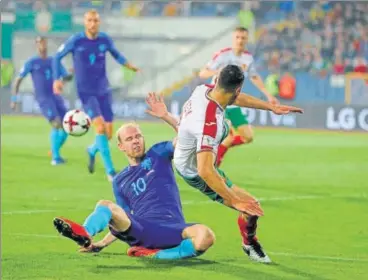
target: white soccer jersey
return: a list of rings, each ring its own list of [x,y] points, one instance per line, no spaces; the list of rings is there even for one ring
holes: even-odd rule
[[[225,48],[216,53],[213,57],[211,61],[207,63],[207,67],[211,70],[219,70],[224,67],[231,64],[236,65],[242,68],[244,72],[245,77],[252,77],[258,75],[254,63],[254,59],[252,55],[247,51],[243,51],[241,55],[237,56],[231,48]]]
[[[210,62],[207,63],[207,68],[217,71],[226,66],[231,64],[236,65],[242,68],[244,72],[245,77],[250,77],[257,76],[258,74],[255,67],[254,63],[254,59],[252,55],[247,51],[243,51],[241,55],[237,56],[234,52],[232,48],[225,48],[216,53],[215,54]],[[229,108],[237,107],[238,106],[232,105],[227,107]],[[214,83],[216,77],[214,76],[211,83]]]
[[[174,165],[181,175],[190,178],[192,178],[198,175],[197,166],[197,153],[206,150],[212,151],[217,155],[218,146],[222,141],[224,135],[228,132],[227,127],[224,123],[224,109],[215,101],[208,96],[209,91],[213,88],[213,86],[207,85],[201,85],[196,87],[188,101],[184,104],[178,130],[177,141],[174,154]]]

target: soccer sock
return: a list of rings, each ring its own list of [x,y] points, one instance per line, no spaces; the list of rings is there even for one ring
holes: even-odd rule
[[[257,240],[256,235],[257,223],[258,217],[256,216],[250,216],[244,217],[241,213],[238,218],[238,224],[240,232],[242,236],[243,242],[245,245],[249,245],[253,240]]]
[[[101,154],[102,159],[106,170],[107,174],[111,174],[115,172],[111,157],[110,152],[109,144],[107,136],[104,134],[97,134],[96,137],[96,143],[97,147]]]
[[[111,219],[112,215],[112,213],[108,206],[102,205],[98,205],[92,213],[88,216],[83,225],[86,230],[91,237],[104,230],[108,225]]]
[[[95,140],[95,142],[93,144],[88,147],[88,151],[91,156],[95,156],[98,151],[97,145]]]
[[[220,144],[218,150],[216,162],[217,167],[218,165],[219,167],[221,163],[223,159],[223,158],[226,153],[228,149],[227,147],[222,144]]]
[[[191,239],[185,239],[176,247],[168,249],[165,249],[158,251],[154,257],[156,259],[170,260],[179,259],[190,258],[198,256],[202,254],[203,252],[196,251],[196,250],[193,243]]]
[[[237,136],[234,136],[232,143],[232,147],[233,146],[241,145],[245,143],[245,141],[243,137],[239,135],[235,135]]]
[[[52,128],[50,135],[51,146],[52,158],[52,159],[56,159],[60,158],[59,149],[59,142],[60,144],[59,138],[59,134],[58,129],[54,128]]]
[[[59,146],[60,144],[59,150],[62,147],[66,140],[68,136],[68,134],[64,131],[65,130],[61,128],[61,129],[58,130],[59,138]]]

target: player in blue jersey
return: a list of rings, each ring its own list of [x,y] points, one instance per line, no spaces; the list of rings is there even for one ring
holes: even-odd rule
[[[51,165],[58,165],[65,162],[60,154],[60,150],[67,138],[67,135],[62,127],[62,120],[67,110],[66,109],[63,98],[54,94],[53,89],[52,57],[47,54],[47,39],[43,37],[37,37],[36,40],[38,55],[28,59],[20,71],[19,76],[16,80],[12,97],[11,98],[11,108],[15,109],[17,104],[20,100],[19,95],[18,95],[20,86],[24,78],[29,74],[31,74],[35,93],[35,98],[39,105],[42,113],[52,126],[51,134],[50,135],[52,159]],[[72,79],[72,75],[68,74],[64,67],[60,63],[59,67],[59,71],[56,77],[64,81],[68,81]]]
[[[183,216],[180,198],[171,162],[174,151],[173,142],[162,142],[154,145],[146,152],[144,138],[140,129],[136,124],[125,124],[117,132],[118,148],[125,153],[130,164],[113,179],[113,187],[116,203],[106,200],[99,201],[94,211],[86,220],[82,226],[70,220],[60,217],[54,219],[54,224],[59,233],[73,240],[82,247],[81,252],[98,252],[119,238],[131,246],[128,250],[128,256],[148,256],[158,259],[180,259],[198,256],[208,249],[214,242],[214,234],[208,227],[198,224],[187,224]],[[92,237],[109,226],[110,231],[101,242],[92,243]],[[151,113],[163,111],[159,108],[152,108]],[[174,118],[169,114],[167,118]],[[167,122],[176,123],[171,120]]]
[[[59,49],[54,60],[54,92],[61,93],[64,83],[56,78],[60,75],[60,62],[67,54],[72,53],[78,94],[85,110],[91,118],[95,127],[96,133],[95,143],[88,148],[89,163],[88,168],[90,173],[94,172],[95,156],[98,150],[101,154],[108,178],[110,182],[115,174],[115,170],[111,158],[109,145],[108,141],[112,136],[113,127],[112,94],[107,77],[106,68],[106,52],[109,52],[117,62],[134,71],[138,71],[138,68],[130,64],[127,60],[115,47],[111,38],[106,34],[99,31],[100,20],[99,15],[96,11],[92,10],[85,14],[84,19],[85,31],[72,36]]]

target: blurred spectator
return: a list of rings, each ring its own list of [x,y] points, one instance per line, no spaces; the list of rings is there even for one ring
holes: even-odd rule
[[[367,62],[363,57],[359,56],[354,60],[354,72],[363,73],[368,73],[367,69]]]
[[[345,72],[345,65],[341,57],[339,56],[337,56],[335,60],[335,62],[333,66],[333,73],[338,75],[340,74],[344,74]]]
[[[128,3],[128,6],[123,10],[123,14],[128,17],[136,17],[140,16],[141,12],[143,8],[144,3],[141,1],[136,1],[138,2]]]
[[[175,2],[169,2],[169,3],[165,5],[163,13],[164,16],[170,16],[168,17],[177,16],[181,13],[180,12],[182,4],[182,2],[181,1],[177,1]]]

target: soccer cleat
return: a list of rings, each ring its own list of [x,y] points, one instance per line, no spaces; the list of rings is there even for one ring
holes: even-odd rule
[[[90,174],[94,173],[95,169],[95,156],[90,153],[88,149],[87,148],[88,160],[88,169],[89,173],[92,173]]]
[[[127,251],[127,255],[131,257],[146,257],[153,258],[160,249],[148,249],[143,247],[133,246],[134,247],[130,247]]]
[[[57,159],[52,159],[51,164],[53,166],[61,165],[67,163],[65,162],[67,161],[62,158],[55,158]]]
[[[79,246],[86,247],[90,246],[91,242],[91,239],[89,235],[83,226],[72,221],[61,217],[56,217],[53,221],[55,227],[58,232],[65,237],[71,239],[76,242]]]
[[[249,257],[252,261],[254,261],[262,263],[270,263],[272,262],[270,258],[267,255],[262,248],[260,244],[257,240],[253,240],[249,245],[247,245],[243,243],[242,247],[244,251]]]

